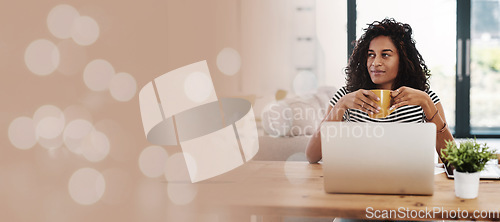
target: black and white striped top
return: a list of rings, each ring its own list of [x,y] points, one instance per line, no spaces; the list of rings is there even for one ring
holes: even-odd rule
[[[425,122],[425,114],[420,106],[412,105],[406,105],[398,108],[386,117],[378,119],[372,118],[365,112],[357,109],[349,109],[345,112],[343,117],[343,121],[352,122],[377,122],[381,123],[386,122],[409,123],[421,123]],[[349,93],[345,86],[338,90],[330,101],[330,105],[333,107],[338,101],[340,98]],[[426,91],[426,92],[430,97],[434,104],[440,103],[440,100],[436,93],[430,90]]]

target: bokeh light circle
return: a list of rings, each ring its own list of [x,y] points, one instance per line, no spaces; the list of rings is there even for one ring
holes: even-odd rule
[[[51,105],[43,105],[34,112],[33,119],[35,124],[36,134],[37,139],[43,138],[44,139],[53,139],[59,137],[62,133],[64,129],[66,123],[65,119],[64,114],[58,107]]]
[[[100,32],[98,23],[92,18],[88,16],[80,16],[74,20],[73,25],[71,31],[71,36],[74,41],[78,44],[80,45],[87,46],[92,44],[98,39]]]
[[[65,125],[64,119],[53,117],[45,117],[47,118],[43,118],[40,122],[39,121],[36,127],[36,132],[37,138],[52,139],[53,139],[57,137],[63,132],[64,128],[64,123]]]
[[[24,59],[27,66],[29,70],[33,73],[37,75],[43,76],[48,75],[55,71],[59,65],[60,59],[60,54],[58,49],[56,45],[50,41],[45,39],[38,39],[29,44],[25,52]]]
[[[38,138],[38,144],[44,148],[51,150],[54,149],[60,148],[64,143],[62,137],[62,135],[59,135],[58,137],[50,139],[48,139],[41,137]]]
[[[112,97],[118,101],[122,101],[123,102],[128,101],[134,97],[136,93],[137,87],[136,81],[134,77],[128,73],[120,72],[113,76],[110,83],[109,88]]]
[[[112,65],[108,61],[101,59],[97,59],[92,61],[85,67],[83,75],[84,81],[88,88],[94,91],[100,91],[107,90],[110,84],[111,80],[115,74],[115,71]]]
[[[239,72],[239,71],[241,67],[241,58],[239,53],[235,50],[231,48],[225,48],[221,50],[217,56],[217,66],[221,72],[227,75],[233,75]]]
[[[66,39],[71,37],[71,31],[73,24],[76,19],[80,17],[79,12],[73,7],[69,5],[65,4],[61,4],[54,7],[49,13],[47,19],[47,23],[49,31],[56,37],[62,39]]]
[[[316,90],[317,86],[317,78],[315,74],[310,71],[300,71],[295,77],[293,81],[293,86],[294,92],[298,95],[300,95],[312,92],[312,91]]]
[[[83,154],[83,141],[94,129],[93,125],[89,121],[81,119],[76,119],[68,123],[64,131],[63,136],[64,143],[68,149],[72,152],[76,154]]]
[[[59,108],[56,106],[48,104],[40,106],[33,114],[33,119],[35,122],[35,124],[37,124],[43,119],[47,117],[54,117],[64,119],[64,115],[60,108]]]
[[[169,199],[175,204],[178,205],[185,205],[191,203],[197,195],[198,191],[196,186],[194,185],[196,184],[188,183],[168,183],[167,186],[167,190]]]
[[[194,73],[189,74],[185,80],[184,84],[184,88],[185,92],[189,99],[197,103],[202,102],[208,99],[211,95],[214,89],[213,90],[213,85],[210,78],[206,73],[198,72],[192,72]]]
[[[82,144],[82,153],[84,157],[88,160],[92,162],[98,162],[106,158],[108,155],[110,151],[110,143],[108,138],[104,133],[94,130],[93,130],[83,139]]]
[[[91,205],[95,203],[100,200],[103,195],[105,191],[106,184],[104,178],[102,174],[96,170],[91,168],[82,168],[73,173],[73,174],[70,178],[68,186],[70,197],[76,202],[83,205]]]
[[[163,148],[159,146],[149,146],[140,153],[139,160],[139,167],[142,173],[146,176],[152,178],[158,177],[163,175],[164,171],[164,167],[166,163],[168,156],[167,151]]]
[[[11,122],[8,129],[8,136],[11,143],[16,148],[24,150],[32,148],[37,142],[35,132],[34,122],[31,118],[27,117],[18,117]]]

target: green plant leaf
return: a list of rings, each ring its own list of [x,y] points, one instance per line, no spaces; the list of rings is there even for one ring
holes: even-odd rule
[[[447,165],[453,165],[457,171],[462,172],[467,172],[471,173],[476,172],[483,170],[486,164],[489,160],[497,158],[494,151],[490,150],[486,143],[482,144],[478,143],[475,138],[473,140],[469,139],[463,142],[462,141],[457,148],[457,144],[452,140],[446,142],[445,148],[441,150],[441,157],[448,162]]]

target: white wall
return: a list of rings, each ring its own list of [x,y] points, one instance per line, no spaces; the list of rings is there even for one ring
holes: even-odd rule
[[[316,23],[317,37],[320,45],[319,49],[324,61],[317,61],[321,64],[319,67],[324,66],[324,72],[319,77],[319,85],[330,85],[339,88],[345,84],[345,75],[343,71],[347,63],[347,1],[316,0]]]
[[[271,1],[265,0],[243,0],[241,3],[241,45],[242,63],[241,72],[242,76],[240,84],[241,84],[241,92],[260,95],[274,94],[277,89],[284,89],[289,90],[291,78],[290,74],[293,70],[288,56],[290,53],[289,41],[290,43],[290,28],[291,24],[288,19],[290,11],[290,5],[288,0],[275,0]]]

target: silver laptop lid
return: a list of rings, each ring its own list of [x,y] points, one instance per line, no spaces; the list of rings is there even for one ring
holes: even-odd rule
[[[434,188],[434,158],[436,139],[436,128],[434,123],[386,123],[380,124],[370,123],[324,122],[321,127],[321,137],[325,191],[333,193],[404,194],[432,195]]]

